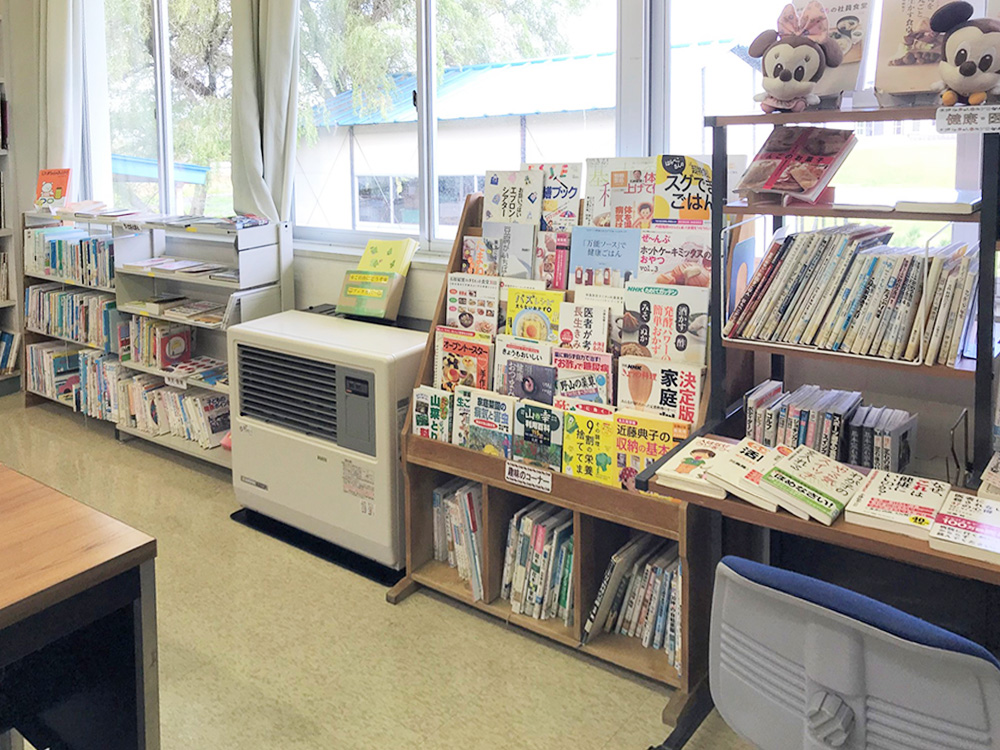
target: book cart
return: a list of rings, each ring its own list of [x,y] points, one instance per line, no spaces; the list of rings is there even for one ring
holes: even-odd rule
[[[26,212],[23,218],[23,229],[29,229],[71,223],[89,232],[112,233],[115,243],[115,283],[113,287],[96,287],[26,270],[22,262],[24,288],[37,284],[59,282],[70,288],[101,291],[116,294],[116,310],[123,316],[136,315],[189,326],[196,331],[195,354],[227,361],[227,336],[225,328],[214,328],[157,315],[135,306],[136,302],[162,292],[177,293],[195,299],[226,303],[234,295],[239,294],[239,313],[230,324],[265,316],[294,307],[294,291],[291,266],[291,229],[286,222],[242,229],[198,226],[185,229],[168,229],[125,218],[96,218],[61,210],[53,214],[45,212]],[[161,256],[218,263],[239,270],[239,280],[213,279],[205,275],[123,270],[120,265]],[[232,467],[231,453],[221,448],[203,449],[198,443],[168,434],[155,436],[127,426],[114,424],[120,440],[139,438],[227,469]],[[28,345],[49,340],[60,340],[79,345],[87,344],[26,327],[24,342]],[[171,374],[131,360],[121,363],[132,375],[142,373],[168,378]],[[185,383],[170,381],[182,387],[190,386],[225,395],[229,395],[229,385],[198,382]],[[26,407],[53,400],[48,396],[31,390],[25,379]]]
[[[505,471],[510,461],[412,434],[409,414],[402,432],[402,457],[405,492],[406,577],[387,593],[387,600],[395,605],[423,585],[509,623],[679,690],[664,713],[667,722],[704,690],[707,671],[708,600],[697,593],[709,590],[719,554],[716,546],[693,542],[718,538],[707,525],[711,514],[672,498],[623,490],[559,473],[537,470],[551,477],[551,491],[543,485],[531,488],[507,481]],[[585,645],[580,636],[611,556],[626,540],[633,529],[678,542],[682,570],[680,675],[662,649],[643,648],[638,639],[607,633],[595,633]],[[499,598],[508,526],[515,512],[536,499],[573,511],[575,598],[573,624],[567,628],[561,619],[540,620],[511,612],[510,603]],[[471,589],[448,564],[433,560],[432,490],[455,476],[483,484],[483,601],[473,601]],[[481,236],[482,194],[468,195],[446,272],[461,271],[463,236]],[[415,385],[431,385],[433,377],[434,336],[429,338]],[[447,283],[445,279],[430,330],[444,323]]]

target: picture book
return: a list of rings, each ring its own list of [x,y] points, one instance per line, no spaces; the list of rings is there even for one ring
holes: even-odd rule
[[[506,330],[507,312],[509,297],[509,288],[516,288],[525,290],[544,291],[546,287],[544,281],[539,279],[499,277],[499,311],[497,325],[497,331],[502,332]]]
[[[474,332],[446,326],[438,326],[434,332],[435,342],[433,381],[436,387],[441,388],[444,381],[442,366],[444,359],[444,339],[447,337],[455,339],[475,340],[479,343],[488,345],[492,338],[487,334]]]
[[[516,398],[491,392],[473,391],[467,443],[465,447],[494,457],[511,458],[512,449],[514,413]]]
[[[519,223],[540,226],[544,175],[539,170],[522,170],[520,171],[488,171],[485,176],[483,222]]]
[[[880,470],[873,470],[868,475],[862,488],[847,505],[845,511],[846,522],[903,534],[917,538],[928,538],[934,519],[950,490],[948,483]]]
[[[872,46],[872,12],[875,0],[855,0],[851,2],[832,3],[826,7],[829,26],[829,37],[835,41],[842,51],[842,62],[835,68],[827,68],[813,90],[814,94],[822,98],[839,96],[842,92],[861,91],[865,87],[863,63],[869,50]],[[795,7],[801,14],[810,0],[795,0]]]
[[[611,226],[619,228],[648,228],[652,225],[654,214],[654,195],[656,179],[656,157],[641,157],[639,158],[626,158],[612,168],[610,172]]]
[[[638,268],[640,231],[635,229],[579,227],[572,233],[569,266],[570,271],[569,284],[570,288],[585,286],[623,287],[636,276]]]
[[[40,209],[51,209],[65,206],[68,200],[71,169],[65,169],[43,169],[39,171],[36,192],[35,206]]]
[[[399,273],[402,277],[406,275],[413,258],[419,247],[417,241],[411,238],[405,238],[396,240],[376,239],[369,240],[357,268],[359,270],[386,273]]]
[[[440,351],[440,359],[435,362],[435,374],[441,376],[435,380],[434,387],[452,393],[459,385],[489,390],[492,386],[492,358],[493,346],[490,341],[444,333],[435,341],[435,349]]]
[[[652,224],[655,229],[664,225],[669,226],[679,222],[709,222],[711,218],[710,214],[712,193],[712,173],[709,165],[687,156],[671,155],[662,155],[655,157],[655,200]],[[642,223],[642,229],[650,226]]]
[[[523,400],[515,408],[513,455],[515,461],[555,471],[561,471],[563,446],[563,413],[548,405]]]
[[[897,2],[885,3],[882,9],[875,76],[875,89],[879,94],[908,95],[932,92],[940,77],[938,67],[943,58],[945,33],[932,31],[930,24],[931,17],[937,9],[946,4],[947,0],[901,0]]]
[[[602,416],[613,416],[616,412],[615,407],[611,405],[569,397],[561,396],[557,394],[553,402],[553,407],[561,410],[565,412],[578,412],[589,415]]]
[[[613,354],[606,352],[591,352],[561,348],[554,348],[552,352],[552,365],[557,368],[560,378],[564,378],[571,373],[590,374],[595,377],[595,382],[599,388],[604,389],[607,395],[605,399],[599,399],[604,403],[614,404],[613,361]],[[559,394],[569,396],[570,394]]]
[[[556,371],[555,367],[515,360],[511,360],[506,363],[503,382],[505,394],[520,399],[529,399],[551,405],[555,394],[556,380]]]
[[[453,394],[427,386],[419,386],[414,390],[413,397],[412,431],[414,435],[444,442],[450,442],[452,429],[452,415]]]
[[[559,321],[560,325],[558,339],[560,347],[588,351],[607,352],[610,309],[605,306],[594,306],[563,301],[560,306]]]
[[[692,424],[699,422],[705,368],[671,363],[649,358],[622,355],[619,360],[618,389],[617,407],[658,413],[663,416]]]
[[[452,428],[451,443],[463,447],[467,446],[469,430],[474,389],[467,386],[457,386],[454,391],[453,402]]]
[[[683,363],[705,364],[707,344],[709,288],[650,284],[628,284],[625,295],[625,310],[622,326],[622,355],[649,357]]]
[[[446,302],[446,325],[453,327],[492,335],[497,332],[497,325],[499,301],[499,279],[496,277],[449,273],[448,280]]]
[[[564,298],[564,293],[557,291],[543,291],[511,287],[508,291],[508,301],[506,327],[506,333],[519,337],[543,341],[557,342],[560,305]]]
[[[657,483],[665,487],[725,499],[727,491],[706,480],[706,474],[715,463],[724,461],[727,453],[735,447],[731,444],[705,437],[697,437],[673,455],[656,472]]]
[[[863,474],[805,445],[800,445],[790,455],[781,457],[764,475],[759,488],[781,507],[792,507],[827,525],[831,525],[866,480]]]
[[[504,334],[498,334],[496,338],[494,360],[493,388],[499,392],[505,392],[504,381],[504,375],[507,363],[511,361],[519,361],[547,366],[551,365],[551,355],[552,347],[551,343],[518,338]]]
[[[616,470],[616,457],[614,423],[613,418],[575,412],[566,412],[564,422],[563,445],[563,473],[580,478],[592,480],[611,486],[618,487],[618,476]]]
[[[606,404],[610,403],[607,378],[603,374],[597,373],[572,370],[558,370],[555,385],[555,394],[560,397]]]
[[[495,256],[487,246],[484,237],[466,236],[463,240],[462,273],[477,275],[498,276],[498,264]]]
[[[614,416],[619,481],[624,489],[635,490],[635,477],[658,459],[678,446],[691,433],[689,424],[648,413],[626,410],[617,412]]]
[[[486,247],[487,256],[495,259],[498,276],[523,279],[532,278],[536,245],[536,226],[527,224],[484,222],[482,227],[483,235],[482,239]]]
[[[639,262],[636,282],[646,284],[667,284],[677,286],[709,287],[711,280],[711,233],[707,222],[687,222],[674,225],[662,225],[641,232]]]
[[[570,232],[540,231],[537,235],[535,259],[535,265],[533,271],[533,278],[540,279],[545,282],[545,288],[559,290],[567,288],[567,278],[571,237]]]
[[[776,126],[740,180],[737,191],[742,194],[765,192],[792,196],[812,203],[820,196],[857,142],[854,131],[819,127],[797,127],[780,125]]]
[[[1000,525],[996,520],[1000,515],[1000,501],[951,490],[936,517],[930,533],[930,548],[956,554],[995,564],[1000,562]]]
[[[541,171],[543,175],[543,195],[540,227],[542,231],[569,231],[579,223],[580,201],[582,194],[582,163],[554,164],[525,164],[520,165],[522,170]]]

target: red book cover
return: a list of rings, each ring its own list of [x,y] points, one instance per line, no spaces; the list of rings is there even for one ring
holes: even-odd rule
[[[172,331],[161,336],[158,344],[157,355],[159,367],[163,369],[191,359],[191,329],[186,328]]]

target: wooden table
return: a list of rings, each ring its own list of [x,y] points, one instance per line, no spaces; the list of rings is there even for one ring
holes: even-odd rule
[[[155,539],[0,464],[0,738],[13,728],[36,747],[66,747],[75,750],[159,749],[157,662],[154,577]]]

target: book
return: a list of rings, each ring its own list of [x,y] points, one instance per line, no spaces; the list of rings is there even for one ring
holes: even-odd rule
[[[536,226],[527,224],[504,223],[484,221],[482,228],[483,234],[482,239],[485,246],[485,257],[494,260],[497,275],[517,279],[528,279],[532,278],[536,249]]]
[[[923,2],[889,3],[882,10],[875,76],[875,89],[879,94],[908,95],[932,92],[940,77],[938,66],[943,58],[944,33],[932,31],[930,24],[931,15],[948,0],[927,0]]]
[[[1000,526],[995,521],[1000,515],[1000,501],[957,491],[950,491],[936,516],[930,532],[929,541],[931,549],[955,554],[995,564],[1000,562]]]
[[[560,306],[558,338],[559,346],[572,349],[599,352],[606,352],[608,348],[608,337],[610,310],[604,306],[594,306],[563,301]]]
[[[457,386],[454,391],[452,417],[452,432],[450,440],[454,444],[461,447],[466,447],[468,440],[468,433],[471,417],[473,394],[474,389],[467,386]]]
[[[557,370],[557,375],[555,383],[555,395],[561,398],[566,398],[579,401],[590,401],[603,404],[609,404],[608,385],[605,376],[599,373],[570,370]]]
[[[489,171],[485,175],[483,222],[498,222],[528,224],[540,227],[544,176],[540,170],[522,170],[520,171]]]
[[[618,479],[623,489],[636,490],[635,479],[638,474],[675,448],[690,435],[690,424],[648,413],[623,410],[614,414],[615,433],[617,457]]]
[[[632,228],[637,229],[651,227],[654,215],[654,193],[656,185],[656,167],[657,161],[655,157],[640,157],[638,158],[626,158],[612,167],[610,174],[611,226],[618,228]]]
[[[539,171],[543,174],[542,191],[542,203],[540,229],[544,232],[559,232],[570,231],[579,224],[580,200],[582,196],[582,163],[561,163],[533,164],[523,163],[520,170]]]
[[[623,319],[621,352],[623,356],[637,356],[698,365],[705,363],[708,333],[708,305],[709,289],[700,287],[671,286],[656,284],[627,284],[625,296],[625,311]]]
[[[564,292],[512,288],[508,289],[508,300],[506,333],[521,338],[543,341],[557,342],[558,338],[560,306],[564,298]]]
[[[616,457],[614,423],[613,418],[575,412],[566,412],[564,420],[562,472],[568,475],[599,482],[609,486],[618,486],[618,475],[616,469]]]
[[[370,239],[358,264],[357,270],[389,274],[395,273],[405,277],[408,271],[413,258],[419,247],[418,242],[410,237],[396,240],[378,239]]]
[[[735,447],[731,444],[705,437],[696,437],[670,457],[656,472],[657,483],[666,487],[724,499],[727,491],[707,480],[706,473],[713,464],[723,461],[727,453]]]
[[[639,258],[636,282],[644,284],[665,284],[679,286],[709,287],[711,279],[711,235],[708,226],[699,221],[685,224],[656,226],[640,233]]]
[[[611,186],[611,170],[625,164],[625,158],[618,158],[587,158],[586,163],[586,180],[584,194],[584,205],[583,226],[612,227]]]
[[[671,363],[644,357],[622,356],[619,360],[617,407],[656,413],[694,425],[700,422],[704,368]]]
[[[502,392],[506,395],[521,399],[529,399],[551,405],[555,395],[556,383],[556,368],[549,366],[516,360],[511,360],[506,363],[503,383],[504,387]]]
[[[949,484],[943,482],[880,470],[872,470],[861,488],[845,507],[845,522],[902,534],[920,539],[927,539],[936,515],[950,492]]]
[[[584,286],[599,286],[622,287],[636,276],[638,270],[640,233],[639,229],[617,228],[578,227],[571,235],[569,267],[569,288]]]
[[[930,190],[925,200],[898,200],[895,205],[895,210],[901,212],[964,215],[969,215],[981,209],[982,203],[982,193],[978,190]]]
[[[563,415],[561,411],[546,404],[529,401],[522,401],[515,406],[513,456],[515,461],[555,471],[562,471],[562,447]]]
[[[570,233],[563,231],[542,231],[537,233],[536,244],[535,261],[532,276],[544,281],[546,290],[563,290],[567,288],[568,282],[567,278],[571,239]]]
[[[414,435],[444,442],[450,442],[452,431],[453,401],[454,394],[428,386],[420,386],[414,389],[412,403],[412,431]]]
[[[864,482],[864,475],[802,444],[789,455],[780,457],[764,475],[760,485],[760,490],[782,507],[795,508],[826,525],[831,525]]]
[[[664,154],[655,157],[654,211],[652,222],[654,228],[701,221],[707,230],[711,218],[712,186],[712,171],[708,164],[689,156]]]
[[[501,598],[510,601],[515,566],[517,559],[517,551],[522,519],[529,513],[533,512],[544,505],[541,501],[536,500],[515,511],[508,525],[508,533],[501,582]]]
[[[865,87],[863,64],[872,45],[872,10],[873,4],[870,0],[866,2],[858,2],[827,7],[829,30],[829,37],[840,47],[842,58],[840,65],[835,68],[827,67],[813,90],[813,94],[823,99],[837,97],[843,92],[861,91]],[[810,0],[795,0],[795,8],[801,14]]]
[[[514,415],[516,400],[512,397],[485,391],[475,390],[472,394],[471,410],[466,447],[493,457],[510,458],[512,447]]]
[[[634,563],[635,559],[654,543],[655,538],[648,535],[641,535],[630,540],[613,554],[606,568],[604,577],[599,587],[589,614],[582,631],[582,642],[587,643],[593,633],[603,631],[605,622],[611,610],[613,602],[621,581]]]
[[[478,275],[498,276],[498,263],[492,251],[487,245],[483,236],[465,236],[463,240],[462,273]]]
[[[493,388],[499,392],[505,392],[504,377],[507,363],[511,361],[518,361],[547,366],[551,365],[552,359],[552,343],[519,338],[505,334],[498,334],[496,338],[494,356]]]
[[[34,204],[38,209],[53,209],[65,206],[68,201],[71,170],[66,168],[64,169],[43,169],[39,171],[36,189],[36,196]]]
[[[579,412],[585,414],[600,416],[608,416],[613,417],[616,412],[616,408],[612,405],[603,404],[595,401],[591,401],[564,396],[556,395],[553,401],[553,407],[561,410],[565,412]]]
[[[345,273],[336,308],[339,314],[388,320],[396,320],[401,302],[405,278],[402,274],[367,270],[352,270]]]
[[[591,286],[581,286],[574,289],[574,302],[578,304],[585,304],[593,306],[604,306],[609,308],[609,350],[616,358],[621,352],[623,317],[625,300],[625,289],[621,287]]]
[[[434,387],[452,392],[460,385],[487,390],[492,387],[492,361],[493,345],[487,340],[453,334],[439,328],[435,341],[435,350]]]
[[[544,291],[546,289],[544,281],[540,279],[519,278],[505,277],[501,276],[499,279],[499,311],[497,321],[497,329],[498,333],[506,331],[507,325],[507,316],[509,300],[509,292],[511,288],[515,288],[525,290]]]
[[[804,201],[815,202],[829,183],[856,143],[854,131],[815,127],[797,127],[780,125],[775,128],[751,163],[737,187],[739,194],[760,193],[773,193],[793,196]]]
[[[468,482],[463,478],[453,478],[444,484],[437,487],[432,491],[432,518],[434,559],[443,562],[448,562],[448,536],[446,532],[447,517],[446,508],[446,500],[454,496],[460,487]]]
[[[557,395],[572,398],[584,398],[580,395],[573,395],[573,391],[590,394],[585,400],[614,405],[613,354],[606,352],[590,352],[556,347],[552,351],[552,365],[557,369]],[[571,382],[559,384],[568,378]],[[593,376],[580,379],[583,375]]]
[[[449,273],[447,281],[447,290],[445,308],[447,326],[491,335],[497,332],[499,297],[499,279],[495,277],[467,274]]]

